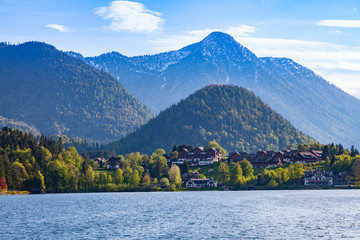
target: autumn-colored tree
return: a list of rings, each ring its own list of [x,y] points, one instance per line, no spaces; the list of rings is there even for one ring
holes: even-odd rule
[[[0,191],[5,191],[6,192],[8,188],[7,183],[6,185],[6,181],[4,177],[1,177],[0,180]]]
[[[151,178],[149,174],[147,172],[142,179],[142,185],[143,185],[147,187],[149,186],[151,182]]]

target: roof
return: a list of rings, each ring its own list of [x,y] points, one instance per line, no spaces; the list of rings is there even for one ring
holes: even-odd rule
[[[201,176],[197,173],[195,172],[191,172],[193,173],[184,173],[182,176],[182,178],[187,178],[191,179],[192,178],[197,178]]]
[[[217,182],[215,181],[217,180],[211,179],[192,179],[194,178],[191,179],[187,182],[191,181],[196,182],[200,182],[201,184],[201,182],[205,183],[211,181]]]
[[[112,157],[107,161],[107,165],[115,166],[116,165],[120,165],[120,159],[122,158],[116,157]]]

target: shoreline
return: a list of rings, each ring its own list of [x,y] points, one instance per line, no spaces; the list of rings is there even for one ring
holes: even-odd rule
[[[0,192],[0,196],[5,195],[27,195],[32,194],[28,191],[7,191],[5,192]]]
[[[225,190],[218,188],[214,189],[208,188],[203,188],[197,189],[195,188],[191,189],[187,189],[175,190],[175,191],[163,189],[155,191],[147,190],[142,190],[136,189],[138,190],[118,191],[85,191],[67,192],[63,192],[45,193],[48,194],[61,194],[84,193],[124,193],[147,192],[152,192],[150,193],[157,192],[196,192],[207,191],[205,192],[212,191],[225,191],[223,192],[231,191],[235,192],[236,191],[273,191],[290,190],[294,191],[299,190],[356,190],[360,189],[360,187],[354,186],[353,187],[349,186],[345,186],[343,187],[333,187],[321,188],[317,187],[307,188],[265,188],[243,189],[233,189]],[[7,192],[2,192],[1,191],[0,196],[11,195],[40,195],[38,194],[31,194],[30,192],[26,191],[9,191]]]

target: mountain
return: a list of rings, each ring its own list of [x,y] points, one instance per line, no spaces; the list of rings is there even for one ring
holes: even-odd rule
[[[258,97],[251,92],[241,87],[230,85],[210,85],[196,92],[180,102],[161,112],[157,117],[153,119],[136,131],[117,141],[104,146],[104,150],[121,154],[139,151],[143,153],[150,153],[159,147],[169,151],[174,145],[185,144],[196,146],[204,146],[210,141],[215,140],[224,148],[230,151],[241,151],[254,152],[260,150],[274,150],[296,148],[298,144],[315,142],[316,141],[297,130],[286,120],[279,114],[274,111]]]
[[[37,129],[41,132],[50,135],[58,134],[98,141],[106,141],[118,139],[147,122],[153,116],[149,109],[127,92],[119,82],[109,74],[95,69],[82,61],[56,49],[52,46],[38,42],[29,42],[19,45],[0,44],[0,115],[5,119],[10,119],[17,122],[21,121]]]
[[[146,104],[153,112],[157,113],[186,97],[195,91],[209,84],[234,84],[251,90],[272,108],[286,118],[297,128],[305,133],[314,137],[322,143],[340,142],[347,146],[353,145],[360,146],[360,123],[357,119],[360,114],[360,100],[346,93],[322,78],[309,69],[287,58],[259,58],[248,49],[237,42],[229,35],[219,32],[214,32],[200,42],[188,46],[179,50],[153,55],[133,57],[122,56],[123,62],[117,61],[116,52],[105,54],[99,57],[85,58],[84,61],[115,76],[132,94]]]
[[[5,117],[0,116],[0,127],[7,126],[14,129],[20,129],[26,132],[30,132],[36,136],[38,136],[41,134],[40,131],[33,126],[32,126],[21,121],[15,121],[11,119],[3,118]]]

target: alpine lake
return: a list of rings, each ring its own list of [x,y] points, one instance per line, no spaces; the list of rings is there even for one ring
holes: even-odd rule
[[[0,239],[360,239],[360,190],[279,190],[277,191],[213,191],[167,192],[115,193],[89,193],[0,196],[0,220],[1,226]]]

